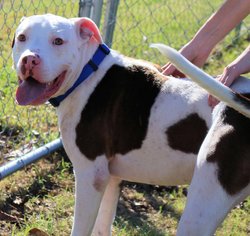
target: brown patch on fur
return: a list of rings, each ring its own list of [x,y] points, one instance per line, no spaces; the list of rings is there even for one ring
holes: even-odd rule
[[[160,72],[162,72],[162,67],[159,65],[155,63],[151,62],[141,59],[136,59],[131,57],[125,56],[123,57],[125,57],[130,61],[135,62],[135,64],[139,62],[141,62],[141,63],[150,65],[154,67]]]
[[[95,172],[95,176],[93,185],[97,192],[102,192],[104,191],[106,186],[105,181],[105,173],[103,173],[101,169],[96,169]]]
[[[167,138],[169,145],[172,149],[178,150],[187,153],[192,153],[197,154],[204,139],[207,133],[208,128],[205,121],[199,117],[199,115],[195,113],[194,113],[181,120],[175,124],[171,126],[166,130]]]
[[[250,182],[250,120],[236,111],[228,107],[227,106],[225,110],[221,116],[213,135],[219,141],[214,144],[211,143],[211,150],[207,157],[207,162],[217,163],[218,167],[218,178],[220,182],[223,187],[228,193],[232,195],[237,193],[246,187]],[[221,132],[224,130],[227,132]]]
[[[102,183],[102,182],[97,179],[96,178],[93,184],[93,185],[97,192],[103,192],[104,188],[103,184]]]
[[[141,66],[134,66],[126,68],[114,64],[108,71],[89,98],[89,99],[81,114],[81,118],[79,123],[76,127],[76,143],[80,150],[88,159],[93,160],[98,156],[104,154],[109,158],[117,154],[124,154],[134,149],[139,149],[146,135],[151,108],[156,98],[159,93],[163,77],[160,73]]]
[[[242,94],[234,92],[234,98],[233,98],[236,102],[240,103],[248,109],[250,109],[250,95],[248,94]]]

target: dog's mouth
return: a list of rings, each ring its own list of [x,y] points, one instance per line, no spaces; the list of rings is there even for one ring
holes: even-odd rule
[[[51,82],[46,83],[42,83],[35,79],[34,77],[30,76],[24,80],[19,79],[19,84],[18,88],[16,92],[16,100],[19,105],[37,105],[42,104],[45,102],[58,91],[62,84],[65,78],[66,72],[68,71],[63,71],[62,73]]]

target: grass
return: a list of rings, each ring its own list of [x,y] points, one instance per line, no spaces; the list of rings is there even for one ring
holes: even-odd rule
[[[0,163],[7,161],[19,154],[49,141],[58,136],[57,119],[54,109],[49,104],[39,107],[20,107],[16,105],[14,100],[17,83],[16,77],[11,67],[11,44],[15,29],[22,16],[26,16],[50,12],[68,17],[75,17],[78,13],[78,1],[54,0],[26,1],[17,1],[11,0],[0,3],[0,64]],[[71,165],[61,157],[61,153],[57,153],[11,176],[0,182],[0,210],[16,218],[13,223],[7,220],[0,222],[0,235],[28,235],[29,229],[38,228],[45,231],[50,235],[69,235],[72,223],[74,198],[74,178]],[[145,59],[163,65],[166,60],[154,50],[149,48],[150,43],[160,42],[168,44],[178,49],[188,42],[203,23],[221,4],[223,0],[181,0],[177,1],[173,0],[128,0],[120,1],[112,47],[117,50],[129,56]],[[156,186],[140,185],[126,183],[122,190],[116,218],[113,229],[114,236],[136,236],[140,235],[151,236],[175,235],[178,222],[186,201],[186,187],[169,188]],[[205,70],[214,75],[222,73],[224,67],[237,57],[249,43],[249,32],[247,31],[250,21],[249,16],[243,24],[240,37],[237,43],[234,39],[237,32],[233,31],[225,40],[217,46],[205,66]],[[250,198],[233,210],[217,231],[216,235],[250,235]]]
[[[167,1],[161,0],[156,1],[152,0],[142,1],[133,0],[129,1],[121,1],[120,7],[118,13],[118,19],[116,25],[116,30],[113,42],[113,47],[117,49],[123,53],[134,57],[146,59],[162,65],[166,62],[164,58],[159,55],[156,51],[149,48],[149,44],[152,43],[159,42],[167,44],[177,49],[181,48],[184,45],[191,39],[201,26],[216,9],[221,5],[222,1],[218,0],[209,1],[203,0],[195,0],[187,1],[183,0],[177,1],[171,0]],[[208,62],[205,69],[210,73],[214,75],[222,73],[222,69],[239,55],[248,44],[248,40],[241,40],[247,38],[249,34],[245,27],[249,25],[250,18],[248,17],[242,27],[241,34],[242,32],[241,38],[235,46],[232,42],[237,35],[236,31],[232,31],[221,44],[216,47]]]
[[[29,229],[38,228],[53,236],[64,236],[69,235],[73,219],[74,191],[74,179],[71,164],[64,160],[61,160],[61,154],[56,153],[52,156],[41,161],[29,167],[24,171],[19,172],[1,182],[0,186],[2,190],[0,196],[0,209],[9,214],[18,217],[18,222],[1,222],[0,235],[12,235],[23,236],[28,235]],[[113,234],[117,236],[173,236],[176,232],[176,228],[185,204],[186,198],[187,187],[164,187],[144,185],[137,185],[133,183],[124,183],[118,205],[117,214],[113,228]],[[250,232],[250,223],[249,219],[250,209],[250,199],[248,199],[236,207],[229,215],[217,231],[215,235],[222,236],[226,235],[239,236],[247,236]]]

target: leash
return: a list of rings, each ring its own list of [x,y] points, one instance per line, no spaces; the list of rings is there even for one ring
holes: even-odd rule
[[[84,81],[94,72],[98,70],[98,67],[104,59],[110,52],[110,50],[107,45],[103,44],[100,44],[93,56],[85,66],[84,66],[80,75],[71,88],[70,88],[63,94],[53,98],[49,99],[49,101],[53,107],[58,107],[63,100],[68,96]]]

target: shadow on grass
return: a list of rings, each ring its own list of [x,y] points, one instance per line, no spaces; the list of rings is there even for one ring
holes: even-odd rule
[[[57,184],[54,179],[54,175],[58,172],[62,171],[64,167],[56,164],[62,158],[61,153],[64,150],[59,150],[59,154],[54,154],[54,157],[50,157],[46,158],[46,163],[42,170],[41,167],[36,165],[32,165],[26,168],[26,172],[32,171],[36,173],[29,176],[24,177],[25,180],[27,177],[27,184],[23,184],[24,181],[19,184],[18,179],[13,179],[15,186],[14,191],[12,191],[8,194],[6,198],[0,200],[0,211],[1,211],[14,217],[18,218],[18,222],[12,222],[15,223],[17,227],[20,227],[23,223],[24,218],[27,211],[25,204],[30,200],[35,197],[35,198],[42,199],[47,196],[49,192],[58,190],[62,187]],[[72,168],[67,166],[67,171],[72,172]]]
[[[157,196],[165,196],[173,192],[177,192],[179,191],[178,187],[163,187],[141,184],[129,183],[125,182],[122,187],[126,187],[129,189],[134,189],[137,193],[142,194],[144,200],[137,200],[132,196],[128,196],[123,190],[120,198],[117,211],[116,223],[121,229],[126,227],[129,228],[136,228],[138,235],[157,236],[164,236],[167,234],[158,228],[151,222],[149,218],[149,214],[155,214],[159,212],[163,216],[174,218],[178,222],[181,216],[179,212],[175,208],[163,201]],[[185,190],[184,193],[185,196]]]
[[[174,218],[178,221],[181,215],[170,205],[162,200],[162,196],[165,196],[173,192],[179,191],[177,187],[173,187],[171,188],[147,185],[131,183],[125,183],[124,188],[125,186],[127,192],[122,192],[117,211],[116,223],[120,229],[129,228],[132,230],[136,229],[136,235],[155,236],[165,236],[166,233],[156,226],[149,217],[159,212],[163,216]],[[39,207],[40,201],[42,202],[44,197],[49,194],[50,191],[56,191],[61,188],[55,181],[53,178],[56,172],[61,172],[65,168],[62,166],[56,166],[49,168],[39,169],[39,167],[33,166],[33,170],[35,169],[36,174],[30,177],[32,178],[25,186],[19,185],[18,180],[17,180],[17,186],[16,190],[10,193],[6,199],[0,201],[0,210],[8,214],[18,217],[21,221],[15,223],[16,227],[19,227],[23,225],[23,220],[25,215],[29,214],[30,209],[26,209],[26,203],[34,197],[40,199],[35,207]],[[46,158],[46,161],[53,163],[57,162],[56,158],[60,158],[63,156],[65,161],[68,162],[67,157],[63,150],[60,150],[60,154],[57,154],[55,158]],[[72,172],[72,166],[67,164],[67,171]],[[138,193],[140,196],[134,196],[134,193]],[[143,200],[140,199],[141,195]]]

